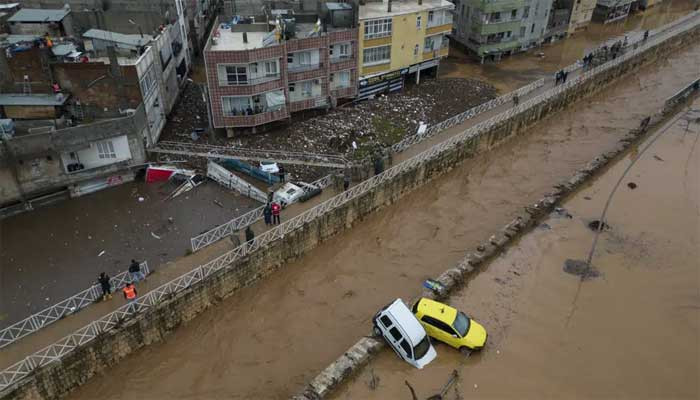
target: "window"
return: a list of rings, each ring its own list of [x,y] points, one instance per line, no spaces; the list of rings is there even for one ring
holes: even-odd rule
[[[101,159],[116,159],[116,154],[113,143],[110,139],[109,141],[97,142],[96,145],[97,145],[98,157]]]
[[[416,19],[416,27],[417,29],[421,29],[422,16],[418,15]]]
[[[397,341],[402,339],[402,336],[398,329],[395,327],[394,327],[389,330],[389,331],[392,337]]]
[[[509,38],[511,37],[512,33],[512,31],[507,31],[506,33],[506,37]]]
[[[535,26],[534,22],[531,27],[531,33],[534,33]]]
[[[290,85],[289,83],[288,89],[290,93],[293,92],[295,92],[296,86],[296,84],[295,83],[291,83]]]
[[[341,88],[350,87],[350,78],[351,76],[350,71],[341,71],[330,75],[330,81],[333,83],[332,88]]]
[[[520,37],[524,37],[526,33],[526,26],[525,28],[524,26],[520,28]]]
[[[434,21],[434,11],[429,11],[428,16],[428,24],[431,25]]]
[[[463,18],[467,16],[466,14],[465,16],[465,6],[463,3],[461,6],[461,10],[460,14],[461,14]]]
[[[430,348],[430,342],[428,337],[427,334],[415,348],[415,359],[420,359],[427,353]]]
[[[470,324],[470,320],[462,311],[458,312],[454,322],[453,321],[453,326],[457,331],[461,337],[464,337],[467,333],[469,329]]]
[[[244,115],[248,114],[252,108],[251,97],[242,97],[226,96],[222,98],[222,102],[223,112],[225,116],[233,116]]]
[[[225,66],[226,82],[227,85],[243,85],[248,83],[247,70],[247,66]]]
[[[417,56],[419,52],[419,46],[417,43],[414,48],[414,56]]]
[[[265,75],[269,77],[270,76],[274,76],[278,75],[278,70],[277,61],[266,61],[265,63],[264,61],[265,71]]]
[[[500,21],[501,17],[500,12],[495,12],[491,14],[491,21],[498,22],[496,21]]]
[[[451,335],[455,333],[453,329],[447,324],[443,322],[429,316],[424,316],[420,319],[424,322],[436,328],[441,330],[446,333]]]
[[[411,347],[406,340],[402,340],[400,343],[401,348],[403,349],[407,356],[407,357],[412,359],[413,357],[412,351]]]
[[[529,13],[530,7],[528,6],[527,5],[524,9],[523,14],[523,18],[527,18],[529,17]]]
[[[144,74],[141,80],[140,84],[143,98],[147,98],[148,96],[153,90],[156,86],[156,77],[157,71],[152,65]]]
[[[384,18],[386,19],[369,20],[364,22],[364,38],[367,39],[381,38],[382,37],[391,36],[392,30],[392,18]]]
[[[312,95],[312,82],[310,81],[305,81],[301,83],[301,90],[302,96],[307,97],[311,97]]]
[[[287,58],[287,62],[290,64],[294,63],[294,53],[288,53]]]
[[[515,19],[517,15],[517,8],[516,10],[512,10],[511,15],[511,19]]]
[[[425,39],[424,48],[424,52],[428,52],[432,51],[436,49],[435,36],[430,36],[432,37],[426,37]]]
[[[391,321],[388,316],[384,315],[380,318],[380,320],[382,324],[385,328],[389,328],[392,324]]]
[[[379,46],[381,47],[376,47],[364,49],[363,54],[363,64],[365,65],[378,64],[385,63],[390,61],[391,53],[391,46]]]

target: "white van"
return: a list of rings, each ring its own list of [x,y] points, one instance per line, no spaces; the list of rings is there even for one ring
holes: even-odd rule
[[[436,353],[424,328],[401,299],[396,299],[394,302],[381,309],[373,318],[374,330],[375,335],[383,337],[397,354],[402,359],[419,369],[421,369],[436,357]]]

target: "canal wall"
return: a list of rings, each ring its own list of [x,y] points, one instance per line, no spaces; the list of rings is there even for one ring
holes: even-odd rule
[[[107,372],[110,366],[143,347],[165,340],[172,331],[243,287],[254,283],[333,236],[349,228],[369,214],[399,200],[402,196],[429,181],[448,172],[464,160],[525,132],[527,128],[606,86],[612,81],[633,71],[643,64],[654,62],[700,38],[700,29],[695,25],[690,29],[684,30],[604,69],[599,69],[547,92],[441,143],[421,154],[361,183],[231,252],[200,268],[198,273],[179,278],[149,293],[143,303],[137,303],[121,312],[110,314],[111,320],[72,336],[62,346],[54,346],[14,369],[20,378],[9,383],[0,394],[1,399],[31,400],[60,398],[95,375]],[[368,339],[349,351],[331,368],[314,381],[301,398],[313,399],[325,395],[356,368],[382,343]],[[502,237],[496,234],[471,261],[450,271],[439,279],[449,288],[463,276],[463,272],[486,259],[509,239],[505,232]],[[509,229],[516,233],[540,212],[556,202],[548,197],[546,202],[529,208],[534,214],[525,215]],[[579,185],[587,176],[572,179],[572,185]]]

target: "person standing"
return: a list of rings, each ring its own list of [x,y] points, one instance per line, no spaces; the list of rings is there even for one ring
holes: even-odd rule
[[[280,182],[283,183],[285,182],[285,170],[283,166],[284,165],[279,165],[279,168],[278,173]]]
[[[273,225],[277,225],[281,223],[280,222],[281,207],[278,203],[274,202],[271,204],[271,208],[273,220]]]
[[[103,272],[99,274],[98,283],[100,284],[103,294],[102,298],[104,302],[106,300],[112,298],[111,290],[112,290],[110,278],[105,272]]]
[[[124,296],[125,299],[130,303],[135,301],[137,296],[137,292],[135,287],[132,282],[128,282],[124,288],[122,289]]]
[[[566,71],[562,71],[562,83],[566,83],[566,81],[568,76],[568,72]]]
[[[245,230],[246,242],[250,242],[250,241],[254,240],[254,233],[250,225],[248,225]]]
[[[343,185],[344,191],[347,191],[350,185],[350,178],[347,174],[344,176],[344,180]]]
[[[136,260],[132,259],[129,267],[129,271],[131,278],[133,282],[137,282],[141,280],[145,279],[145,276],[141,270],[140,264]]]
[[[515,94],[514,94],[512,99],[515,106],[518,106],[519,104],[519,98],[516,92]]]
[[[270,203],[268,202],[265,207],[263,211],[263,215],[265,223],[268,226],[272,224],[272,212]]]

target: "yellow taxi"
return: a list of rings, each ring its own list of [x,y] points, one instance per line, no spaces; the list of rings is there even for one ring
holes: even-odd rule
[[[448,305],[426,298],[422,298],[413,305],[412,311],[423,326],[429,336],[461,351],[477,350],[482,348],[485,344],[487,339],[487,333],[484,327],[460,311]]]

